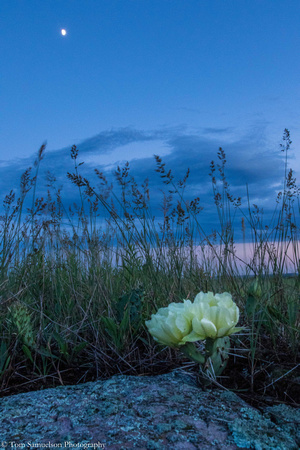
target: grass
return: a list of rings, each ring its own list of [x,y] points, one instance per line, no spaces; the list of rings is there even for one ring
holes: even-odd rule
[[[283,403],[295,406],[300,404],[299,317],[300,289],[299,260],[299,191],[292,170],[288,170],[288,152],[291,144],[289,132],[285,130],[282,148],[286,158],[282,192],[277,195],[274,214],[266,225],[262,210],[248,201],[248,207],[242,208],[241,199],[232,197],[226,175],[226,154],[219,149],[217,163],[211,162],[211,173],[213,202],[218,214],[219,227],[207,236],[201,225],[202,208],[198,197],[189,202],[184,199],[189,170],[182,180],[176,181],[159,156],[155,156],[157,170],[166,189],[162,193],[162,220],[157,224],[151,211],[148,179],[139,187],[129,172],[129,163],[114,172],[119,190],[117,195],[103,174],[96,169],[95,173],[100,183],[99,189],[95,189],[89,180],[81,175],[77,148],[73,146],[70,154],[74,164],[74,172],[67,175],[78,191],[78,203],[68,207],[64,205],[61,187],[57,189],[55,175],[48,174],[47,199],[37,197],[38,172],[46,149],[43,144],[32,168],[27,169],[21,177],[20,196],[16,199],[13,190],[4,198],[0,227],[0,384],[2,396],[60,385],[81,383],[116,374],[139,375],[157,375],[178,367],[191,372],[197,372],[197,367],[174,350],[157,345],[146,330],[145,323],[158,308],[188,298],[193,299],[199,291],[230,292],[240,309],[241,317],[239,324],[245,326],[245,331],[232,337],[229,365],[218,380],[220,386],[235,391],[252,405]],[[246,243],[246,230],[250,230],[253,257],[245,262],[237,254],[235,244],[236,221],[241,220],[241,229]],[[287,262],[293,267],[294,276],[286,277]],[[30,206],[25,213],[25,206],[29,198]]]

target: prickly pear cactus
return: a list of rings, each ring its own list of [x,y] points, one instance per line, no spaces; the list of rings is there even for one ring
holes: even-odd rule
[[[205,354],[200,353],[193,343],[188,342],[179,349],[188,357],[196,362],[200,365],[199,381],[203,386],[207,386],[211,384],[212,380],[216,380],[216,377],[221,375],[227,364],[229,358],[230,340],[228,336],[221,338],[214,339],[208,338],[206,339],[205,348]]]
[[[205,348],[205,363],[200,366],[199,380],[202,385],[206,386],[210,385],[213,380],[216,380],[216,377],[220,376],[227,364],[229,357],[228,353],[230,346],[230,340],[228,336],[223,338],[213,339],[207,338]]]
[[[200,353],[196,348],[194,344],[190,342],[187,342],[186,344],[181,347],[180,348],[180,349],[184,355],[196,362],[196,363],[203,364],[205,363],[205,356]]]
[[[214,378],[221,375],[227,364],[229,357],[228,353],[230,346],[230,340],[228,336],[227,337],[219,338],[214,341],[211,351],[207,355],[207,359],[205,364],[204,369],[208,371],[212,374]]]

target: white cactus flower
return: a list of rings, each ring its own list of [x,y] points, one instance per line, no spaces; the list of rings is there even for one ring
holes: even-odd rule
[[[167,308],[160,308],[156,314],[153,314],[150,321],[146,321],[146,325],[156,341],[172,347],[176,347],[181,346],[188,342],[195,342],[200,340],[221,338],[232,334],[241,330],[243,328],[235,328],[239,318],[239,309],[232,299],[232,295],[226,292],[221,294],[206,293],[200,292],[195,298],[193,303],[189,300],[184,300],[183,303],[171,303]]]
[[[192,304],[190,300],[184,300],[183,303],[171,303],[168,307],[160,308],[156,314],[152,314],[151,320],[145,322],[146,325],[150,333],[156,341],[171,347],[176,347],[185,344],[184,337],[190,334],[192,330],[192,323],[193,315],[191,311],[191,306]]]
[[[207,338],[215,339],[225,337],[241,330],[243,328],[237,328],[235,327],[239,319],[239,309],[233,300],[231,294],[226,292],[221,294],[214,294],[211,292],[206,293],[200,292],[195,298],[190,311],[193,313],[192,326],[193,331],[185,338],[186,342],[194,342],[198,340],[203,340]]]

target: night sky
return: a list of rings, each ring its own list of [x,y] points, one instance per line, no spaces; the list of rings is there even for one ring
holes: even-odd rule
[[[212,227],[216,219],[209,173],[211,159],[217,161],[218,147],[223,147],[227,157],[227,174],[233,196],[241,196],[246,207],[246,184],[248,184],[251,202],[263,207],[267,218],[273,210],[277,193],[282,190],[284,170],[284,154],[279,150],[284,129],[288,127],[293,142],[289,154],[289,165],[299,178],[300,168],[299,144],[300,92],[300,2],[296,0],[222,0],[42,0],[1,0],[0,5],[0,59],[1,63],[0,86],[0,201],[13,188],[18,195],[20,176],[28,166],[32,166],[42,142],[47,141],[46,152],[39,173],[38,195],[45,195],[45,171],[54,172],[66,203],[72,202],[75,189],[65,175],[75,167],[69,153],[72,145],[77,144],[83,174],[93,180],[93,168],[103,171],[110,181],[114,180],[112,170],[129,160],[132,174],[139,184],[149,177],[155,215],[159,216],[158,202],[161,197],[159,189],[164,189],[155,170],[154,154],[160,155],[176,177],[181,178],[189,166],[191,172],[185,194],[187,199],[199,196],[203,207],[203,222]]]

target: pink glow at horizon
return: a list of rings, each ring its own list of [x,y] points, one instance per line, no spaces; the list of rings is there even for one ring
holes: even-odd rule
[[[269,271],[272,272],[274,268],[274,262],[275,258],[280,264],[284,259],[284,264],[283,273],[296,273],[300,263],[300,240],[293,243],[289,242],[283,242],[279,244],[271,241],[266,244],[264,241],[260,246],[251,242],[239,243],[234,244],[235,261],[241,273],[244,273],[247,265],[254,261],[255,261],[254,267],[260,266],[259,261],[264,261],[265,265],[269,267]],[[214,258],[216,262],[216,268],[217,266],[217,255],[220,255],[224,249],[219,246],[213,246],[213,249],[207,245],[202,248],[199,246],[195,246],[195,253],[199,258],[199,262],[201,262],[203,255],[209,259]],[[230,252],[229,255],[233,256]]]
[[[251,242],[245,243],[234,243],[234,249],[235,251],[234,256],[229,251],[229,261],[236,264],[233,267],[233,273],[238,275],[249,274],[250,276],[255,274],[261,266],[260,260],[264,262],[264,274],[273,274],[275,257],[280,264],[284,261],[283,267],[277,267],[281,272],[293,274],[299,272],[300,256],[300,240],[293,243],[289,242],[282,242],[280,246],[275,242],[270,241],[267,245],[264,241],[260,248]],[[198,266],[203,268],[203,270],[213,275],[217,273],[220,266],[218,258],[224,261],[224,256],[221,255],[224,249],[219,246],[199,245],[193,247],[194,253],[194,257],[197,257]],[[111,263],[115,266],[122,266],[122,254],[127,253],[113,246],[112,250],[113,256]],[[188,260],[190,253],[190,247],[182,247],[178,253],[180,252],[182,258]],[[161,249],[156,250],[152,249],[150,253],[155,264],[161,256]],[[136,257],[142,257],[143,264],[145,262],[142,254],[138,251]],[[168,249],[166,248],[163,252],[168,260]],[[254,259],[255,248],[256,250],[255,261]]]

